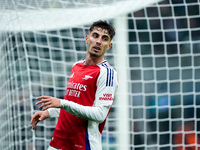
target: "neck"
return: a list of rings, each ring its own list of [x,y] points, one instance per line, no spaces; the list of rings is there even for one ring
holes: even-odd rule
[[[85,61],[85,65],[93,65],[101,63],[104,59],[104,57],[101,57],[91,56],[91,54],[87,53]]]

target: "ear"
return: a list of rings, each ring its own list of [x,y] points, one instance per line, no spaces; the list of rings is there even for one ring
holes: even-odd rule
[[[112,47],[112,43],[110,41],[110,43],[107,50],[108,50]]]
[[[86,34],[85,40],[86,44],[88,44],[88,40],[89,36],[87,35]]]

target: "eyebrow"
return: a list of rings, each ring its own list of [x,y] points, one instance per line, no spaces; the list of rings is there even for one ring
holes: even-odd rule
[[[110,34],[105,33],[107,34],[103,34],[102,37],[108,37],[106,38],[111,39],[109,35]],[[98,34],[99,36],[99,33],[95,31],[94,30],[92,34]],[[98,29],[98,31],[99,31],[99,30]]]

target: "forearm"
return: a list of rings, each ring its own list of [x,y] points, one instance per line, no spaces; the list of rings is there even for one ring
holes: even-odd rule
[[[108,113],[110,107],[108,106],[101,106],[93,107],[87,106],[83,106],[73,102],[65,100],[61,100],[61,108],[70,113],[78,117],[85,119],[94,121],[99,122],[103,122],[105,119]]]

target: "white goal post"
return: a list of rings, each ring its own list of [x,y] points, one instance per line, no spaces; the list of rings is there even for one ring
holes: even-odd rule
[[[63,98],[67,81],[70,75],[72,66],[75,61],[85,58],[86,49],[85,36],[91,23],[98,20],[106,20],[116,27],[116,36],[113,40],[113,46],[106,55],[106,59],[118,71],[120,83],[114,103],[102,134],[102,140],[103,150],[180,150],[177,148],[192,148],[197,150],[200,146],[200,43],[200,9],[198,0],[69,0],[65,1],[61,0],[2,0],[0,4],[0,118],[0,149],[5,150],[46,150],[58,119],[48,119],[38,124],[35,131],[31,130],[30,120],[33,113],[37,111],[36,98],[41,95],[48,95]]]

